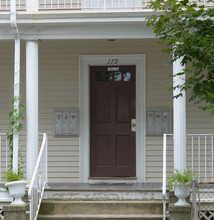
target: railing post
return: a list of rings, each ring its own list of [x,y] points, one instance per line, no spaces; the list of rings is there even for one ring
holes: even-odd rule
[[[1,167],[2,169],[1,162],[2,155],[1,154],[2,150],[1,147],[2,149],[1,145],[2,146],[1,142],[2,144],[1,139],[1,133],[0,135],[0,182],[1,180],[2,182],[1,177],[2,170]]]
[[[207,182],[207,138],[205,135],[205,144],[204,142],[205,147],[204,151],[206,152],[204,152],[205,156],[204,160],[205,164],[204,167],[205,171],[204,169],[205,175],[205,182]]]
[[[214,157],[213,149],[214,151],[213,146],[213,136],[211,136],[211,152],[212,160],[211,158],[212,172],[212,183],[214,180],[214,166],[213,168],[214,165],[213,161],[214,161],[213,157]]]
[[[192,192],[192,196],[193,210],[193,220],[197,220],[198,216],[197,203],[196,188],[196,183],[197,185],[196,180],[193,181]]]
[[[30,184],[29,185],[28,196],[29,200],[28,198],[30,208],[29,212],[30,216],[30,220],[38,219],[37,218],[42,199],[45,187],[47,183],[46,181],[47,179],[47,169],[46,171],[47,163],[46,165],[47,157],[47,135],[45,134],[43,134],[43,138],[42,143],[35,167]]]
[[[45,180],[47,184],[48,181],[48,141],[47,134],[45,134],[46,136],[46,140],[45,155]]]
[[[27,12],[37,12],[39,9],[39,0],[26,0],[26,8]]]
[[[162,183],[163,181],[162,188],[163,204],[163,220],[165,220],[166,216],[166,153],[167,139],[166,141],[167,136],[165,133],[163,136],[163,178]]]

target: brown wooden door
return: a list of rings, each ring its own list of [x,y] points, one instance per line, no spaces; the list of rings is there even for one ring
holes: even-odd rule
[[[136,177],[136,148],[135,139],[136,133],[131,131],[131,119],[136,119],[135,102],[135,66],[119,66],[115,67],[101,66],[96,66],[90,67],[90,173],[91,177]]]

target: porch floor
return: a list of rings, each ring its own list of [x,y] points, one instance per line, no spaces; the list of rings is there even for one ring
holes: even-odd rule
[[[161,191],[162,187],[162,184],[160,183],[49,183],[47,189],[46,187],[46,191]]]

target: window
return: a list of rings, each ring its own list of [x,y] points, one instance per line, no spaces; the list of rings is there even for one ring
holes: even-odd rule
[[[107,71],[105,72],[96,72],[96,81],[99,82],[127,82],[131,81],[131,72],[126,72],[114,71],[116,72],[111,71]]]

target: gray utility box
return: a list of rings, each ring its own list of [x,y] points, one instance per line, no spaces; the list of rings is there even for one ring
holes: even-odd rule
[[[63,111],[59,110],[55,110],[54,113],[54,131],[56,136],[63,135],[61,136],[72,135],[79,135],[79,110],[73,109],[69,110],[65,110]]]
[[[147,127],[147,134],[162,134],[166,133],[167,134],[171,133],[171,111],[169,110],[147,110],[146,116],[147,124],[146,129]]]

